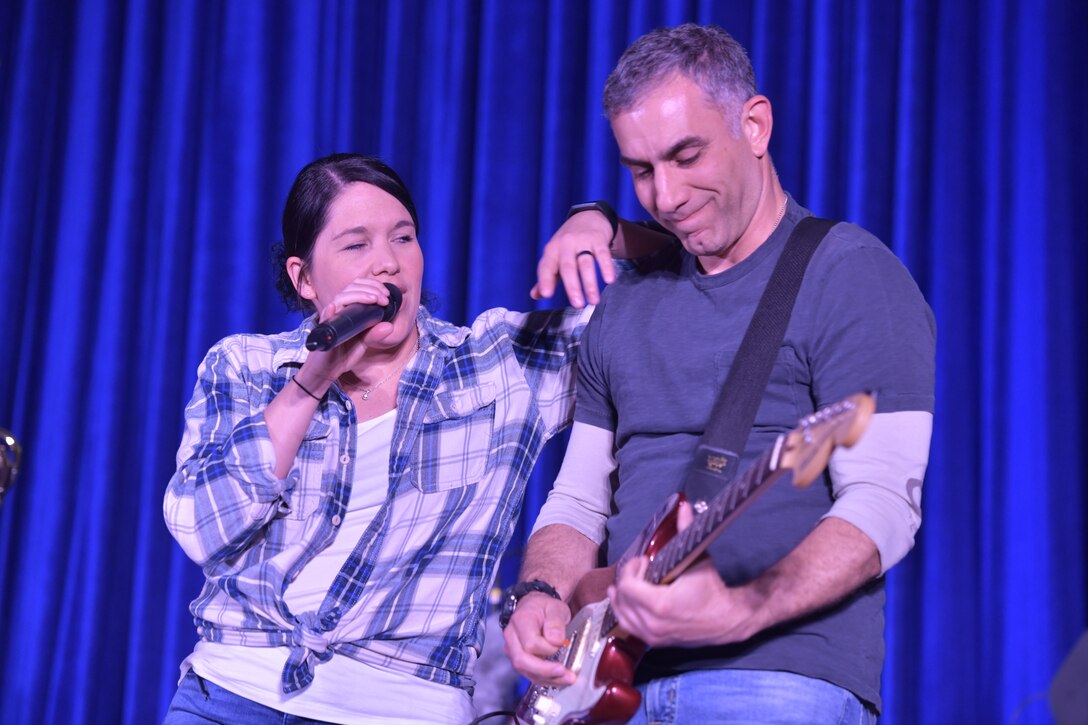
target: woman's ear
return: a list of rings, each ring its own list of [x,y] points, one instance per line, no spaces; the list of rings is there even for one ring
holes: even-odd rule
[[[286,270],[299,296],[312,302],[317,298],[305,264],[302,259],[296,256],[293,256],[286,259]]]

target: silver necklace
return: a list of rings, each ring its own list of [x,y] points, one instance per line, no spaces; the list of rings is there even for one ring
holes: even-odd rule
[[[777,216],[776,221],[772,230],[777,228],[781,222],[783,218],[788,205],[788,198],[787,196]]]
[[[419,350],[419,340],[417,337],[417,344],[411,356],[406,359],[393,371],[373,385],[362,389],[360,396],[362,401],[367,401],[371,394],[394,376],[400,373]]]

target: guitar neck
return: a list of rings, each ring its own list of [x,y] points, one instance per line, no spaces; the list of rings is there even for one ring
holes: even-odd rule
[[[689,567],[706,549],[725,527],[751,504],[757,496],[790,471],[777,468],[778,453],[782,437],[774,447],[766,452],[740,476],[713,498],[704,512],[697,515],[690,526],[677,534],[657,552],[650,564],[646,579],[654,583],[669,583]]]

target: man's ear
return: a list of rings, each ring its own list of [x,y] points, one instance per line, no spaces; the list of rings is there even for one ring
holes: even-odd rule
[[[305,264],[302,259],[296,256],[291,256],[286,261],[286,270],[299,296],[312,302],[317,298]]]
[[[770,100],[764,95],[755,95],[744,104],[741,117],[741,133],[749,143],[753,153],[756,157],[761,158],[767,153],[773,125],[773,118]]]

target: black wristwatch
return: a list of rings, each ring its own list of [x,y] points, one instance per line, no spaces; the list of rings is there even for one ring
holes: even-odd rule
[[[613,243],[618,232],[618,218],[616,213],[612,206],[605,201],[599,200],[575,204],[568,210],[567,219],[576,214],[586,211],[598,211],[603,214],[611,225],[612,234],[609,244]]]
[[[519,582],[506,589],[503,594],[499,620],[500,628],[506,628],[520,599],[531,592],[540,592],[559,600],[561,599],[557,591],[549,584],[541,580],[534,580],[526,582]]]

